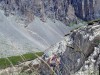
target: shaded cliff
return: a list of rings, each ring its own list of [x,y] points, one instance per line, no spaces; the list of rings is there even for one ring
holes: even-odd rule
[[[99,0],[71,0],[71,4],[74,6],[75,12],[75,13],[77,16],[78,17],[84,20],[92,20],[97,18],[100,17],[99,14],[100,16],[100,11],[99,13],[100,10],[98,5],[100,2]],[[98,15],[98,16],[97,17],[97,15]]]
[[[100,12],[99,12],[100,10],[99,5],[100,1],[98,0],[59,0],[61,1],[57,0],[0,0],[0,4],[1,8],[5,10],[5,15],[13,14],[22,15],[27,18],[28,18],[29,21],[32,21],[34,19],[34,15],[40,17],[44,22],[46,19],[46,17],[53,18],[51,19],[55,19],[65,22],[63,23],[68,23],[72,21],[77,20],[77,17],[84,20],[92,20],[100,17]],[[70,10],[70,14],[68,13]]]

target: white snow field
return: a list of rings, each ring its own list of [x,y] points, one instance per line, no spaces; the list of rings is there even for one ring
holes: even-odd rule
[[[22,54],[27,52],[38,51],[46,51],[44,50],[48,48],[52,45],[55,44],[63,39],[64,35],[70,32],[74,27],[71,28],[71,27],[66,26],[62,23],[61,22],[56,20],[55,23],[51,20],[49,19],[47,19],[46,22],[43,22],[39,19],[41,18],[35,17],[34,21],[27,25],[29,26],[25,28],[23,24],[22,24],[17,21],[16,22],[16,18],[15,16],[11,16],[7,17],[4,15],[3,11],[0,10],[0,58],[2,57],[6,57],[16,55]]]

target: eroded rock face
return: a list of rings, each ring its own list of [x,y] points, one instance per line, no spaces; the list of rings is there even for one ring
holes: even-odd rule
[[[62,65],[67,67],[65,69],[64,67],[62,71],[63,75],[66,75],[66,73],[70,73],[68,74],[76,72],[79,70],[80,70],[80,69],[91,54],[92,53],[94,52],[96,46],[97,48],[100,42],[97,41],[100,41],[100,33],[99,35],[100,30],[100,26],[99,25],[97,26],[99,30],[96,29],[94,25],[92,29],[92,26],[84,28],[85,29],[81,29],[77,31],[78,30],[74,31],[71,35],[71,39],[72,37],[73,43],[69,45],[72,47],[67,46],[66,49],[66,50],[61,56],[61,60],[63,63]],[[94,60],[96,61],[98,60]],[[96,63],[98,62],[94,62]]]
[[[60,65],[55,68],[54,67],[54,71],[55,71],[57,75],[67,75],[76,74],[74,73],[80,70],[80,69],[85,63],[88,58],[88,57],[92,57],[93,56],[89,56],[95,51],[95,47],[99,47],[100,45],[99,46],[100,41],[99,43],[100,39],[100,33],[99,35],[100,31],[100,26],[98,25],[92,25],[94,26],[89,26],[83,27],[77,30],[73,30],[75,31],[73,32],[68,36],[64,38],[70,37],[70,39],[66,41],[65,42],[67,42],[65,46],[66,46],[66,49],[64,50],[63,51],[64,47],[64,42],[62,43],[58,44],[60,45],[60,48],[58,48],[58,55],[60,58]],[[99,58],[98,56],[97,60],[94,61],[100,60],[99,59]],[[59,51],[60,50],[63,52],[59,53]],[[97,63],[96,61],[95,63],[93,64]],[[49,75],[51,74],[46,74]],[[71,42],[73,43],[70,43]]]
[[[61,1],[57,0],[0,0],[0,5],[5,11],[5,15],[7,15],[8,16],[11,12],[11,14],[24,15],[26,18],[27,16],[29,20],[33,20],[34,19],[34,15],[39,17],[42,18],[43,21],[47,20],[46,19],[46,17],[49,17],[50,18],[59,20],[65,23],[67,23],[71,21],[75,21],[77,18],[75,17],[77,17],[84,20],[90,20],[95,19],[100,17],[100,10],[99,6],[100,2],[99,0],[59,0]],[[75,14],[68,14],[69,10],[71,11],[69,12],[73,12]],[[71,10],[70,5],[71,6],[72,6],[74,10]]]

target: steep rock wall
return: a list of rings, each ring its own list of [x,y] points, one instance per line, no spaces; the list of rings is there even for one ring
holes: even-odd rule
[[[5,14],[8,15],[9,15],[9,13],[21,15],[25,15],[24,16],[28,17],[28,19],[33,20],[34,15],[39,17],[42,18],[43,21],[47,20],[46,19],[46,17],[52,18],[53,19],[57,19],[64,22],[65,23],[69,23],[67,22],[73,21],[77,19],[76,17],[77,17],[84,20],[92,20],[100,17],[100,10],[99,5],[100,1],[98,0],[59,0],[61,1],[57,0],[0,0],[0,6],[5,10]],[[68,14],[68,10],[70,10],[70,8],[68,7],[72,6],[74,10],[69,11],[75,13],[73,14]],[[75,16],[72,18],[68,16],[70,16]]]

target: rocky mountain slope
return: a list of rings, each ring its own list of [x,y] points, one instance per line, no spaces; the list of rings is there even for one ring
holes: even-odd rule
[[[69,33],[75,27],[71,27],[71,28],[67,26],[68,27],[64,26],[67,25],[71,22],[74,22],[75,24],[79,23],[79,19],[87,20],[91,20],[99,17],[99,9],[98,7],[100,2],[99,1],[99,0],[62,0],[58,1],[60,0],[0,0],[0,27],[1,37],[7,41],[10,41],[5,43],[7,44],[5,45],[4,43],[3,45],[8,47],[7,48],[2,48],[3,46],[1,47],[2,51],[2,53],[5,49],[8,53],[8,49],[12,51],[17,49],[18,51],[18,55],[23,49],[27,51],[23,51],[26,52],[28,51],[26,50],[34,49],[35,48],[37,50],[44,50],[54,44],[61,40],[65,34]],[[5,53],[1,54],[4,55],[5,55]],[[16,47],[16,49],[14,48],[13,47]],[[4,40],[3,42],[5,42]],[[26,46],[27,44],[27,48]],[[14,34],[15,33],[17,34]],[[9,39],[6,39],[7,38]],[[2,44],[2,41],[1,42]],[[13,46],[12,45],[13,43]]]
[[[75,12],[73,6],[68,4],[68,11],[69,12],[65,11],[66,4],[63,5],[64,7],[61,6],[60,11],[63,11],[62,13],[63,16],[59,16],[62,14],[60,12],[58,14],[58,6],[64,3],[61,0],[59,4],[59,1],[55,1],[53,2],[52,0],[48,1],[34,0],[1,0],[0,3],[0,33],[1,39],[0,37],[1,43],[0,41],[1,47],[0,45],[1,50],[0,55],[1,55],[0,57],[4,57],[6,54],[6,57],[10,55],[10,56],[15,55],[21,55],[19,54],[28,52],[37,51],[44,51],[50,47],[63,39],[64,35],[68,34],[69,32],[75,28],[79,27],[80,26],[85,24],[79,23],[79,24],[75,22],[75,25],[70,27],[65,25],[73,20],[76,20]],[[64,21],[63,19],[64,17],[70,17],[71,20],[66,20],[67,23],[63,22]],[[64,16],[63,12],[68,12],[67,13],[68,15]],[[57,9],[53,11],[50,11],[54,9]],[[64,2],[67,3],[67,1]],[[9,52],[8,53],[8,54],[5,53]],[[53,17],[56,16],[55,18]],[[16,52],[17,49],[17,54]],[[43,3],[44,1],[44,5]],[[56,5],[57,3],[57,7]],[[63,8],[64,10],[62,10]],[[54,14],[55,12],[55,16]],[[6,45],[6,49],[5,47]],[[66,9],[67,11],[67,8]],[[71,12],[73,13],[70,13]],[[15,53],[12,53],[13,52]]]
[[[14,68],[10,67],[6,69],[0,70],[0,74],[3,73],[5,74],[7,71],[7,73],[11,72],[11,73],[16,71],[18,73],[17,74],[22,71],[20,70],[30,73],[32,73],[34,66],[37,68],[38,74],[35,75],[50,75],[54,74],[61,75],[66,75],[82,73],[83,73],[85,70],[87,74],[87,69],[91,68],[93,70],[95,67],[97,70],[98,65],[100,62],[99,56],[100,52],[100,44],[100,22],[98,21],[99,22],[90,23],[89,25],[82,21],[88,21],[92,20],[97,19],[100,17],[100,7],[99,9],[100,0],[0,0],[0,58],[9,57],[9,56],[18,55],[24,54],[28,52],[33,52],[42,51],[44,52],[44,56],[38,59],[39,62],[35,62],[35,66],[33,61],[29,61],[29,63],[25,62],[26,64],[25,66],[23,62],[21,65],[16,65]],[[56,59],[57,57],[60,61],[55,64],[58,66],[52,67],[51,65],[48,61],[55,53],[56,55]],[[86,68],[87,64],[89,64],[88,67],[87,66]]]

